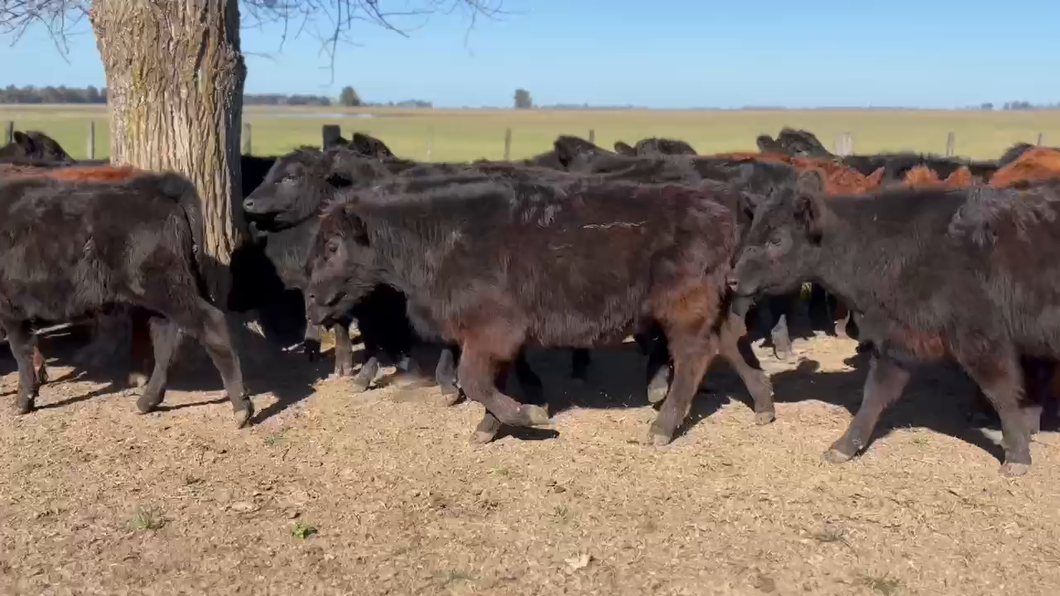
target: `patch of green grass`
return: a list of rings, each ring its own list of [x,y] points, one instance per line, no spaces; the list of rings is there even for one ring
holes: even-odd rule
[[[570,511],[567,505],[558,505],[554,511],[554,515],[555,519],[561,523],[567,523],[570,519]]]
[[[273,447],[278,446],[284,444],[286,440],[285,436],[281,433],[275,433],[270,435],[269,435],[264,438],[264,443],[266,446]]]
[[[163,515],[162,510],[155,506],[142,506],[137,508],[130,522],[131,527],[135,530],[140,531],[144,531],[148,530],[153,531],[161,529],[167,522]]]
[[[863,575],[861,578],[861,583],[884,596],[891,596],[897,593],[901,587],[901,583],[899,580],[885,576],[873,576]]]
[[[448,571],[444,580],[444,585],[448,587],[455,584],[473,581],[473,578],[470,573],[457,569],[452,569]]]
[[[1044,133],[1049,144],[1060,138],[1060,110],[1029,111],[931,110],[464,110],[360,109],[251,106],[244,110],[243,120],[251,125],[254,155],[278,155],[304,144],[320,145],[323,124],[338,124],[347,138],[356,130],[380,137],[398,156],[425,161],[462,161],[503,158],[505,129],[512,130],[511,157],[518,160],[550,149],[556,135],[571,134],[587,138],[591,129],[599,146],[610,148],[618,139],[631,143],[644,137],[657,136],[683,139],[702,154],[737,151],[756,151],[755,136],[765,133],[775,136],[784,125],[812,131],[828,149],[832,147],[836,133],[852,132],[857,153],[910,150],[943,154],[948,132],[954,132],[956,154],[979,159],[996,159],[1006,148],[1019,141],[1036,143],[1038,133]],[[109,144],[106,106],[10,106],[0,106],[0,122],[13,121],[17,130],[40,130],[54,137],[75,159],[87,158],[88,121],[96,121],[96,158],[106,158]],[[372,118],[353,117],[367,112]]]
[[[822,530],[814,535],[815,539],[822,543],[846,543],[846,532],[844,529],[826,524],[822,529]]]
[[[318,533],[318,529],[313,525],[300,522],[297,522],[291,526],[291,535],[301,540],[307,540],[309,537]]]

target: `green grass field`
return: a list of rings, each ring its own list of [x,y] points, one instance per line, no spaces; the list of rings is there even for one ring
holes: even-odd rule
[[[503,157],[505,128],[512,129],[511,158],[522,158],[548,149],[557,134],[573,134],[587,138],[591,128],[599,145],[609,148],[617,139],[632,142],[650,135],[684,139],[703,154],[755,149],[754,138],[761,133],[776,134],[784,125],[812,130],[830,150],[836,133],[853,132],[856,153],[908,150],[943,154],[948,131],[956,134],[956,154],[981,159],[994,158],[1016,141],[1036,142],[1038,133],[1046,134],[1046,143],[1060,144],[1060,111],[1007,112],[902,110],[676,111],[529,111],[500,110],[430,110],[249,107],[243,117],[252,127],[252,152],[257,155],[277,155],[303,144],[320,145],[323,124],[339,124],[347,138],[355,129],[378,136],[399,155],[416,160],[453,161]],[[87,157],[88,121],[96,121],[96,157],[108,155],[107,112],[102,106],[0,106],[0,122],[13,121],[17,130],[40,130],[56,138],[75,158]]]

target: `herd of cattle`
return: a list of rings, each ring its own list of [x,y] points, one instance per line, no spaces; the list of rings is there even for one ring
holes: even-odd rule
[[[311,355],[318,351],[322,326],[335,331],[335,373],[352,376],[355,390],[368,390],[386,360],[404,374],[420,376],[410,351],[424,342],[442,347],[434,377],[450,405],[463,395],[487,408],[472,440],[488,443],[504,425],[533,426],[550,423],[541,382],[523,356],[526,345],[571,349],[573,377],[584,379],[592,348],[633,335],[646,360],[647,395],[660,410],[648,433],[651,444],[667,444],[682,423],[711,360],[718,354],[730,363],[748,388],[759,425],[774,420],[773,387],[745,343],[758,330],[769,337],[779,358],[790,355],[789,321],[807,297],[820,303],[838,334],[855,324],[861,346],[873,355],[861,406],[845,434],[824,455],[831,462],[847,461],[867,446],[880,413],[900,396],[916,361],[954,359],[976,383],[1002,423],[1005,475],[1023,475],[1030,463],[1029,441],[1060,382],[1053,377],[1060,336],[1060,150],[1020,144],[990,163],[907,153],[834,157],[810,133],[784,128],[778,137],[759,136],[759,152],[700,156],[685,142],[653,138],[607,150],[575,137],[559,136],[551,151],[520,162],[420,163],[396,157],[380,140],[361,134],[325,150],[302,148],[278,158],[243,157],[243,210],[252,238],[233,253],[227,310],[257,312],[275,328],[297,331]],[[219,370],[241,428],[254,416],[225,319],[203,283],[203,215],[196,189],[184,175],[73,161],[55,141],[38,132],[19,133],[0,153],[0,321],[18,366],[17,412],[28,413],[47,374],[33,328],[42,323],[125,316],[131,323],[133,368],[150,374],[137,408],[148,413],[163,401],[169,367],[184,333],[199,340]],[[355,376],[349,327],[354,320],[365,344],[366,360]],[[509,365],[524,390],[522,403],[502,392]]]

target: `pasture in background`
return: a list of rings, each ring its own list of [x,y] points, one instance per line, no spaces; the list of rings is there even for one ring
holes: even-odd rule
[[[610,148],[617,139],[629,142],[652,136],[674,138],[688,142],[701,154],[746,150],[756,152],[755,137],[762,133],[774,135],[784,126],[811,130],[831,151],[837,134],[851,133],[857,154],[899,151],[946,154],[948,133],[954,133],[954,154],[975,159],[994,159],[1015,142],[1037,143],[1041,134],[1046,145],[1060,143],[1060,110],[1025,111],[935,110],[530,110],[493,109],[473,110],[250,106],[243,109],[244,123],[251,124],[251,152],[256,155],[281,155],[300,145],[320,146],[322,125],[338,124],[347,138],[354,130],[380,137],[399,157],[425,161],[463,161],[504,158],[506,130],[511,129],[510,158],[524,158],[550,149],[556,136],[567,133],[588,139],[592,129],[597,145]],[[95,157],[100,160],[110,154],[106,106],[26,106],[0,105],[0,123],[14,122],[16,130],[39,130],[55,138],[76,160],[88,158],[89,122],[95,122]]]

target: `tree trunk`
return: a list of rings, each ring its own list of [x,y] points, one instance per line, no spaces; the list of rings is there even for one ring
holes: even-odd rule
[[[223,306],[230,284],[227,265],[244,229],[240,211],[233,202],[241,198],[240,149],[242,99],[246,69],[240,48],[238,0],[94,0],[90,13],[107,79],[112,164],[127,164],[154,171],[171,170],[187,175],[195,184],[202,200],[205,227],[204,276],[213,299]]]

